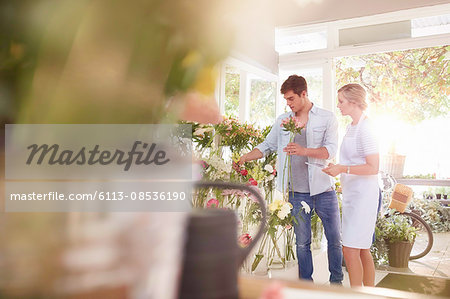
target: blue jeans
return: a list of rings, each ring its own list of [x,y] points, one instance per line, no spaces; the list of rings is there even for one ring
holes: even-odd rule
[[[322,221],[326,238],[328,243],[328,260],[330,275],[330,283],[341,283],[343,279],[342,264],[342,246],[340,230],[340,216],[337,198],[335,191],[330,191],[312,196],[308,193],[289,192],[289,200],[293,207],[292,213],[296,218],[299,223],[294,225],[294,229],[296,237],[296,248],[299,270],[299,278],[307,280],[312,280],[313,267],[312,256],[310,247],[311,243],[311,213],[306,214],[302,207],[301,202],[304,201],[316,212]]]

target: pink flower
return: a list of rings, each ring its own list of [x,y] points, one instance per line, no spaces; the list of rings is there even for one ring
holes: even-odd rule
[[[204,169],[207,168],[209,166],[208,163],[202,160],[201,162],[200,160],[200,163],[203,169],[204,167]]]
[[[247,176],[248,172],[246,169],[244,169],[240,171],[241,175],[246,176]]]
[[[292,228],[292,225],[288,224],[284,227],[288,230]]]
[[[272,173],[272,175],[276,176],[277,174],[277,172],[275,168]]]
[[[207,202],[207,208],[217,208],[219,204],[219,201],[217,199],[213,198],[211,199]]]
[[[289,123],[290,119],[289,117],[284,119],[281,121],[281,127],[282,127],[287,124]]]
[[[298,118],[294,118],[295,127],[297,128],[301,128],[305,126],[304,125]]]
[[[238,240],[239,245],[244,248],[245,247],[247,247],[252,241],[252,237],[247,233],[245,233],[241,235]]]
[[[225,196],[231,195],[233,194],[233,190],[227,189],[226,189],[222,191],[222,195]]]

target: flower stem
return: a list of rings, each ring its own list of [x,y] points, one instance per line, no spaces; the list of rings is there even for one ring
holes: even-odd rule
[[[277,244],[279,237],[277,239],[274,234],[270,234],[271,239],[274,247],[272,250],[272,251],[275,250],[278,256],[282,262],[283,266],[284,264],[284,260],[282,256],[281,252]]]
[[[289,186],[291,175],[291,157],[286,152],[285,162],[284,160],[283,177],[283,181],[282,179],[283,184],[282,189],[283,187],[283,198],[286,202],[289,200],[285,198],[286,191],[288,194],[289,192]],[[287,184],[288,185],[284,186],[285,182],[286,167],[288,167],[288,171]],[[292,132],[290,136],[289,142],[290,144],[293,140],[294,135]]]
[[[255,270],[260,262],[264,256],[262,253],[262,252],[265,247],[268,235],[268,234],[267,230],[266,233],[264,235],[259,247],[254,260],[252,264],[252,272],[255,271]]]
[[[289,177],[288,175],[289,182],[292,176],[291,158],[291,157],[290,155],[289,158]],[[295,133],[291,133],[290,139],[290,143],[294,141]],[[292,187],[294,186],[291,186],[292,196],[293,198],[293,192],[294,192]]]

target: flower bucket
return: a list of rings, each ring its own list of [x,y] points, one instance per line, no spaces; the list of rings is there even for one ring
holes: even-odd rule
[[[250,273],[255,275],[259,275],[264,276],[268,274],[268,260],[269,248],[268,250],[269,235],[267,231],[266,231],[262,238],[258,242],[255,248],[258,248],[251,256],[249,259]]]
[[[392,192],[389,208],[391,208],[403,213],[408,205],[411,201],[412,200],[413,190],[409,187],[402,184],[396,184],[393,193]]]
[[[391,267],[402,268],[408,268],[408,264],[410,255],[412,249],[413,243],[406,241],[398,241],[400,242],[388,243],[388,252],[389,264]]]
[[[294,227],[288,227],[290,228],[286,228],[285,232],[286,244],[285,250],[286,264],[286,268],[296,265],[297,265],[296,256],[295,231],[294,233]]]
[[[286,262],[286,256],[285,258],[286,250],[285,252],[286,244],[286,240],[285,229],[278,227],[276,231],[273,235],[269,234],[269,248],[268,261],[268,265],[270,269],[281,269],[285,268]]]
[[[323,233],[323,226],[321,221],[317,221],[314,226],[313,224],[312,227],[312,242],[311,247],[314,251],[314,249],[319,249],[321,248],[321,244]]]

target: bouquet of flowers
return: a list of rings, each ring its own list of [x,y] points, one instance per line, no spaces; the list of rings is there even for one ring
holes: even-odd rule
[[[297,134],[301,134],[302,129],[304,128],[305,124],[301,123],[296,117],[292,116],[293,117],[288,117],[282,120],[281,125],[281,126],[285,132],[286,131],[290,132],[290,136],[289,143],[293,142],[296,135]],[[283,194],[286,195],[288,186],[284,186],[285,179],[286,167],[288,167],[288,176],[287,181],[289,182],[290,181],[291,173],[291,157],[290,155],[286,155],[286,157],[283,172],[283,187],[282,185]]]
[[[236,119],[232,117],[225,117],[222,123],[215,126],[216,131],[221,137],[221,146],[229,146],[232,152],[239,152],[245,148],[250,149],[252,144],[254,144],[256,139],[260,139],[261,132],[252,125],[244,123],[242,124]]]

